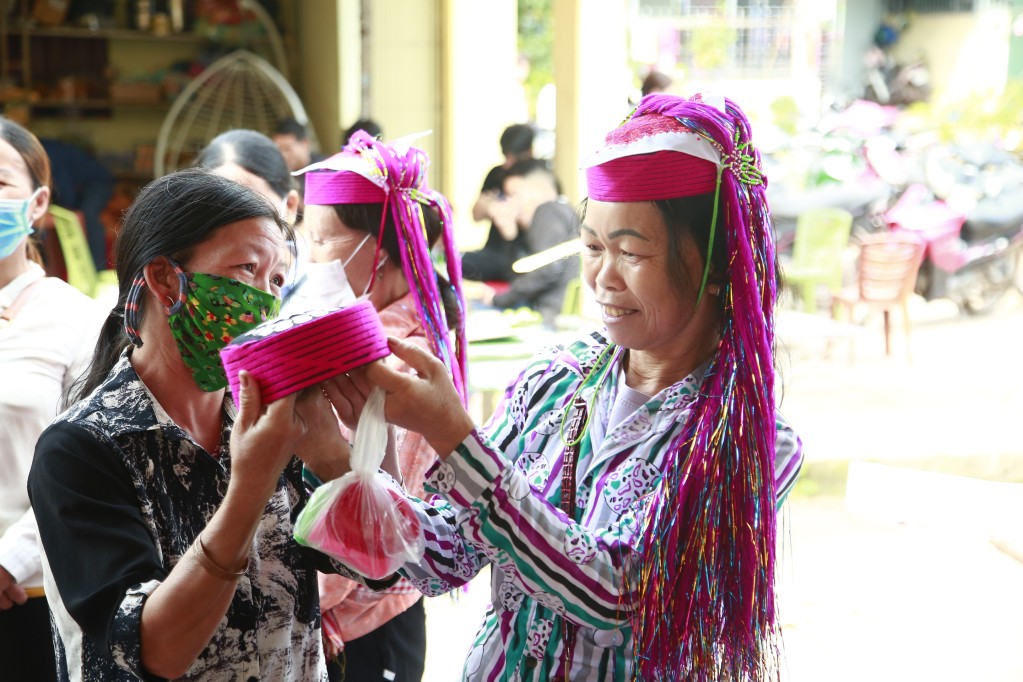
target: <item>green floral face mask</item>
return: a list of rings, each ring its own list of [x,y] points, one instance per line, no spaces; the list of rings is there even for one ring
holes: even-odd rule
[[[185,289],[168,317],[169,325],[184,363],[190,370],[197,385],[204,391],[211,392],[227,387],[228,381],[220,360],[219,351],[236,337],[249,331],[261,323],[278,315],[282,301],[272,294],[230,278],[201,273],[188,273],[184,275]]]

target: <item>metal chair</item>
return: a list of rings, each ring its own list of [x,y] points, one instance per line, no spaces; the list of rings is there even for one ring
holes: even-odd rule
[[[824,283],[832,294],[841,288],[843,268],[842,257],[849,241],[853,217],[848,211],[838,208],[811,209],[798,216],[793,245],[793,256],[791,262],[783,268],[782,273],[785,282],[798,288],[805,312],[814,313],[817,308],[817,286]]]
[[[889,232],[863,236],[860,241],[857,268],[857,283],[855,287],[836,292],[832,300],[832,315],[837,317],[840,309],[848,307],[850,320],[854,317],[855,309],[862,306],[882,311],[884,320],[885,349],[886,355],[891,355],[891,311],[898,308],[901,312],[907,347],[907,356],[911,359],[909,343],[911,327],[908,305],[925,251],[925,244],[913,234]]]

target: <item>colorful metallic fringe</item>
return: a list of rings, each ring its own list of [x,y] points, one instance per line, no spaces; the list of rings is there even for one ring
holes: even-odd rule
[[[356,131],[343,151],[357,153],[375,169],[385,181],[386,192],[381,226],[374,255],[374,267],[378,261],[385,219],[390,208],[402,256],[402,269],[414,295],[418,312],[433,351],[448,367],[463,403],[467,402],[467,379],[465,323],[465,304],[462,289],[461,262],[454,243],[451,206],[443,195],[428,188],[426,182],[428,159],[423,150],[410,146],[406,152],[378,141],[363,131]],[[442,238],[447,274],[459,305],[459,319],[456,327],[454,351],[451,342],[448,321],[439,289],[424,225],[423,205],[434,207],[440,215],[442,226]]]
[[[638,561],[638,583],[625,592],[638,595],[631,623],[637,644],[634,674],[641,680],[683,679],[701,682],[778,680],[779,639],[774,592],[775,510],[774,460],[776,432],[773,370],[775,282],[775,252],[758,152],[749,145],[750,133],[744,114],[727,99],[725,112],[700,102],[653,95],[644,98],[634,116],[655,113],[676,118],[683,126],[708,138],[723,153],[719,187],[728,254],[728,279],[723,289],[725,312],[721,341],[684,430],[671,446],[670,462],[644,524],[644,550]]]

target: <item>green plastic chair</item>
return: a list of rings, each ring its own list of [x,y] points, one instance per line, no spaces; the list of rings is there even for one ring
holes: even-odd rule
[[[853,217],[848,211],[836,208],[825,208],[806,211],[797,218],[792,260],[782,271],[785,282],[798,289],[805,312],[812,313],[817,310],[817,287],[823,283],[833,295],[842,288],[843,263],[842,258],[849,241]]]
[[[51,204],[48,211],[52,217],[66,267],[68,283],[90,297],[97,298],[107,293],[111,288],[116,289],[118,283],[115,270],[106,269],[98,271],[91,255],[83,228],[77,214],[69,210]]]
[[[562,306],[561,315],[570,316],[581,316],[583,312],[583,284],[580,277],[577,277],[567,283]]]

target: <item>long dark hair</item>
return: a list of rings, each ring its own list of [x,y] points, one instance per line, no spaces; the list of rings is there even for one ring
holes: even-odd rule
[[[167,257],[179,263],[189,260],[197,248],[223,226],[246,219],[266,218],[275,222],[286,239],[293,239],[292,229],[265,198],[235,182],[214,174],[208,170],[195,168],[183,170],[155,180],[142,189],[125,214],[122,226],[114,245],[114,259],[118,281],[118,300],[105,321],[90,364],[78,381],[69,389],[64,401],[66,407],[89,395],[105,378],[130,342],[124,328],[124,308],[132,283],[146,264],[160,257]],[[145,296],[138,301],[140,321],[145,315]]]
[[[377,237],[383,211],[383,203],[365,203],[361,204],[336,204],[332,206],[340,221],[349,228]],[[449,329],[456,329],[461,313],[454,290],[447,278],[437,271],[436,276]],[[400,264],[402,260],[397,234],[392,215],[389,210],[384,228],[380,246],[388,255],[389,259],[396,264]],[[429,206],[423,206],[423,223],[428,244],[432,248],[442,235],[442,222],[436,210]]]
[[[236,129],[222,133],[214,138],[202,151],[196,161],[195,165],[204,168],[215,169],[229,163],[233,163],[266,181],[272,190],[281,198],[285,198],[290,190],[296,188],[296,183],[288,168],[283,156],[271,139],[257,131],[245,129]]]
[[[33,192],[42,186],[52,186],[51,164],[46,151],[36,136],[16,122],[4,116],[0,116],[0,139],[11,145],[18,153],[26,164],[32,185]],[[27,251],[29,258],[37,263],[43,262],[33,236],[27,240]]]

